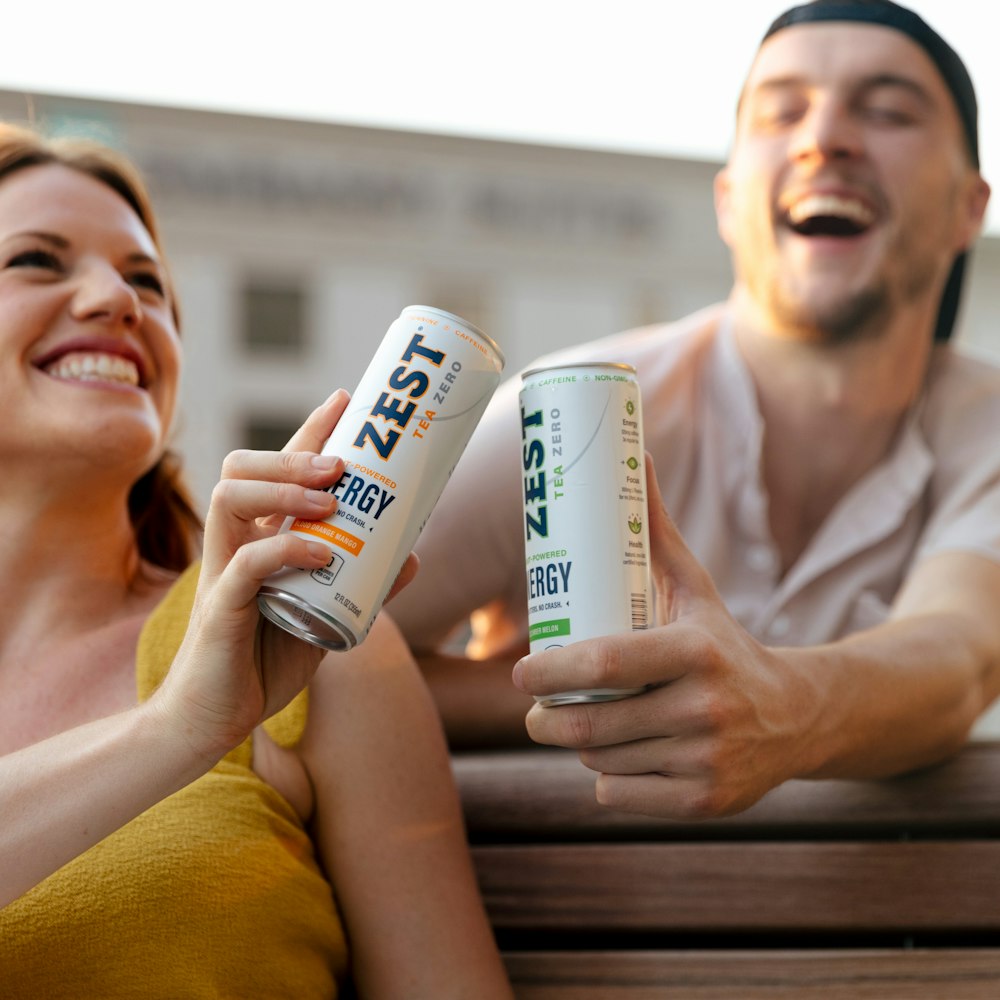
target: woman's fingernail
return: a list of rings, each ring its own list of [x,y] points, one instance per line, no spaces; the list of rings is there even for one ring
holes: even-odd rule
[[[318,559],[322,559],[326,563],[330,558],[331,549],[327,546],[320,542],[307,542],[307,548],[310,555]]]
[[[325,471],[333,470],[341,461],[339,456],[317,454],[313,456],[310,461],[314,468]]]
[[[309,503],[322,508],[329,508],[334,499],[331,493],[322,490],[308,489],[305,492],[305,498]]]

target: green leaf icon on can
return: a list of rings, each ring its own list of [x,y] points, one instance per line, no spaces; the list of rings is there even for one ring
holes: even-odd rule
[[[627,522],[630,531],[634,534],[639,534],[642,529],[642,521],[637,515],[633,515]]]

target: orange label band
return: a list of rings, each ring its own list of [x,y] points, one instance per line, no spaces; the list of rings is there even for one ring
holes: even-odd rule
[[[357,556],[365,546],[365,541],[351,534],[324,522],[318,522],[296,519],[291,526],[291,530],[316,536]]]

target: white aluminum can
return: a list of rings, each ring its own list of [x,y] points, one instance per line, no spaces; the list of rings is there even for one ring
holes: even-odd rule
[[[505,359],[495,343],[471,324],[447,312],[420,305],[407,307],[390,327],[354,393],[348,407],[321,452],[345,459],[345,473],[328,489],[339,501],[334,513],[322,522],[288,518],[282,528],[330,545],[330,560],[326,567],[314,571],[286,568],[268,577],[257,596],[261,612],[274,623],[305,640],[331,650],[348,650],[364,639],[499,382]]]
[[[596,363],[534,369],[523,373],[520,397],[524,488],[524,522],[530,651],[534,653],[585,639],[648,627],[651,595],[643,435],[640,396],[634,368],[626,364]],[[640,689],[575,690],[536,698],[543,706],[614,700],[640,693]]]

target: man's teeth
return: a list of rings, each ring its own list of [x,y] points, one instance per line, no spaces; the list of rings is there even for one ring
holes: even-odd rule
[[[792,225],[800,225],[812,218],[825,217],[843,218],[852,222],[861,227],[867,227],[875,221],[875,214],[869,206],[859,200],[833,195],[811,195],[794,203],[788,210],[788,217]]]
[[[139,374],[136,364],[130,360],[117,355],[84,353],[73,353],[60,358],[45,368],[46,373],[58,378],[71,380],[115,382],[136,386],[140,385]]]

